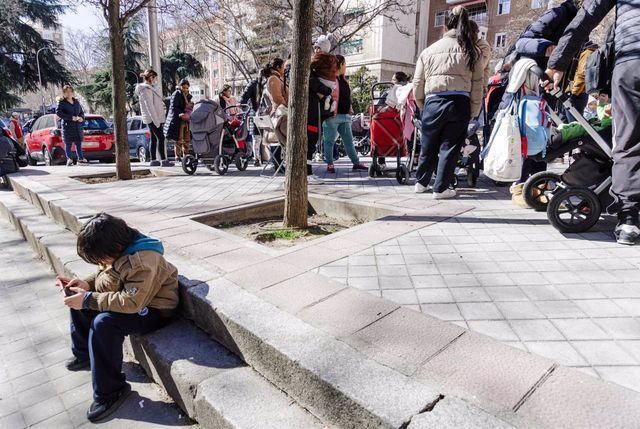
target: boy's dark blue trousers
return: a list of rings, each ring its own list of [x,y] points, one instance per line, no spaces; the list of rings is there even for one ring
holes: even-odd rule
[[[82,361],[90,360],[91,367],[94,401],[101,403],[108,401],[126,385],[125,376],[122,372],[123,354],[122,348],[125,336],[131,334],[144,334],[162,327],[168,323],[169,319],[160,315],[158,310],[152,309],[138,313],[130,314],[111,312],[100,312],[89,310],[75,310],[71,309],[71,329],[72,351],[75,357]]]

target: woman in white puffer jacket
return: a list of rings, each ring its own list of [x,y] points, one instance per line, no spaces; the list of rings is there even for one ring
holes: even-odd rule
[[[163,126],[166,115],[165,105],[161,94],[154,86],[158,76],[154,70],[149,69],[139,75],[144,79],[143,83],[137,85],[135,91],[138,96],[143,123],[147,124],[149,128],[151,137],[150,148],[150,166],[161,166],[165,167],[172,166],[174,164],[166,159],[165,146],[165,140],[163,132]],[[161,162],[157,160],[157,153],[159,152]]]

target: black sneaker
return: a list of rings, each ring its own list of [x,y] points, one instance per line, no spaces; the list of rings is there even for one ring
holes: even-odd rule
[[[74,356],[66,361],[65,366],[69,371],[75,371],[88,370],[90,367],[90,361],[88,360],[82,361],[78,359],[78,358]]]
[[[128,396],[131,392],[131,387],[127,382],[122,390],[121,390],[110,400],[103,403],[93,402],[90,406],[87,412],[87,419],[92,422],[95,422],[105,418],[115,412]]]
[[[614,232],[618,244],[629,245],[634,245],[640,235],[640,229],[637,225],[622,224],[618,224]]]

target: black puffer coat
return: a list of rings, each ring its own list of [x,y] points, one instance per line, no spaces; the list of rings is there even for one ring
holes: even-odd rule
[[[308,114],[308,126],[309,130],[316,129],[312,132],[320,132],[322,123],[324,118],[321,117],[320,100],[319,94],[326,96],[332,94],[332,89],[323,84],[319,79],[317,75],[314,71],[311,71],[309,79],[309,91]]]
[[[556,7],[547,11],[537,20],[530,24],[516,42],[516,51],[522,56],[539,60],[545,59],[546,50],[551,45],[556,45],[562,36],[566,28],[576,15],[578,11],[573,1],[568,0]]]
[[[179,115],[185,113],[186,105],[185,97],[181,90],[178,89],[172,94],[166,120],[164,126],[164,133],[166,138],[170,140],[178,140],[182,120]]]
[[[62,131],[62,137],[65,142],[83,142],[83,121],[74,121],[71,119],[75,116],[84,118],[85,115],[82,107],[79,101],[74,97],[71,104],[66,98],[62,98],[58,103],[56,110],[56,115],[61,119]]]
[[[579,52],[580,48],[589,37],[591,32],[615,6],[616,16],[614,45],[616,57],[616,64],[620,64],[630,60],[640,59],[640,0],[593,0],[585,3],[575,18],[566,29],[565,33],[560,40],[556,49],[549,60],[549,67],[555,69],[564,71],[568,69],[574,56]]]

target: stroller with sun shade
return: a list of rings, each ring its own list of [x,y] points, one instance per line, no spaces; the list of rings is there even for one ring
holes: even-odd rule
[[[190,154],[184,157],[182,163],[182,168],[184,172],[190,175],[195,173],[199,164],[203,164],[210,170],[214,170],[220,175],[225,175],[231,162],[235,162],[236,168],[240,171],[246,170],[251,156],[251,151],[246,142],[248,130],[248,119],[249,107],[245,105],[229,106],[223,110],[214,100],[203,100],[196,104],[191,116],[190,125],[192,136],[191,142],[194,155]]]
[[[398,85],[394,86],[391,82],[380,82],[373,85],[371,91],[372,104],[370,108],[370,122],[369,127],[372,163],[368,169],[369,177],[380,177],[387,173],[394,173],[399,184],[407,184],[410,176],[416,148],[415,138],[413,148],[410,156],[407,143],[414,131],[414,122],[413,117],[416,107],[409,87],[405,87],[404,98],[398,89]],[[378,161],[378,157],[396,157],[396,167],[383,169]],[[387,87],[387,91],[380,91],[382,87]]]

